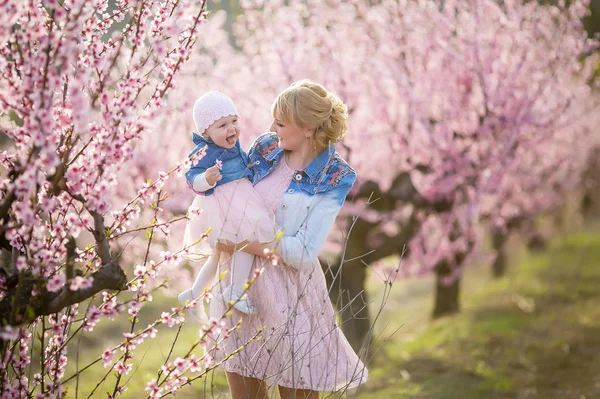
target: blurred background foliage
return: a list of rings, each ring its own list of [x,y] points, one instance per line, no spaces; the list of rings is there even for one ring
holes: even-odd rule
[[[541,252],[518,240],[510,238],[505,262],[520,265],[509,268],[503,279],[489,279],[489,269],[481,267],[468,268],[462,284],[479,288],[463,292],[461,314],[431,322],[429,311],[434,277],[396,282],[382,293],[381,286],[382,277],[373,272],[367,277],[371,311],[377,321],[372,352],[370,356],[370,379],[368,384],[357,392],[358,398],[436,398],[443,399],[466,398],[600,398],[600,239],[600,225],[598,221],[598,184],[588,198],[584,224],[566,223],[561,237],[553,239]],[[151,375],[166,360],[171,348],[150,340],[141,352],[145,360],[130,375],[129,391],[123,397],[135,398]],[[112,341],[119,342],[122,325],[129,324],[125,314],[113,321],[101,323],[92,337],[70,344],[80,350],[81,362],[92,359]],[[178,394],[179,398],[229,397],[223,371],[216,371],[207,378]],[[208,9],[227,11],[226,26],[229,32],[240,9],[238,0],[208,0]],[[591,15],[583,20],[589,36],[600,35],[600,0],[590,0]],[[162,334],[161,341],[169,344],[177,333],[180,342],[194,340],[197,335],[197,326],[187,322],[180,330]],[[91,391],[105,370],[97,364],[83,380],[69,383],[74,387],[77,383],[82,393]],[[176,299],[158,294],[145,314],[158,314],[164,309],[176,305]],[[381,301],[387,301],[387,306],[378,314]],[[177,355],[178,345],[174,346],[173,357]],[[598,173],[590,178],[596,182]],[[109,378],[104,384],[112,386]]]

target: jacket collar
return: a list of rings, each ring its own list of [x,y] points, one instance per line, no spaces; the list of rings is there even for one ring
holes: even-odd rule
[[[303,170],[309,177],[312,182],[316,181],[319,174],[323,172],[326,165],[335,153],[335,147],[332,145],[320,153],[315,160],[314,160]]]
[[[267,154],[265,158],[268,161],[273,161],[279,158],[283,155],[283,150],[278,146],[277,146]]]
[[[212,143],[213,145],[212,141],[206,139],[199,134],[195,132],[193,132],[192,135],[192,140],[195,145],[207,144],[207,145]]]
[[[303,171],[309,177],[312,182],[317,181],[318,177],[325,167],[328,161],[334,156],[335,152],[335,146],[331,145],[326,149],[319,154],[316,159],[311,162]],[[275,146],[273,149],[268,152],[264,157],[268,162],[278,161],[283,155],[284,151],[279,146]],[[278,142],[277,136],[275,136],[275,140]]]

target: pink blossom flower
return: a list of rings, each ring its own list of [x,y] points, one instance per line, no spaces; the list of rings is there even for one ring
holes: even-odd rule
[[[130,363],[124,364],[123,361],[119,360],[115,365],[115,371],[119,374],[127,374],[131,371],[132,367],[132,364]]]
[[[125,332],[127,333],[123,333],[123,334],[126,339],[125,345],[121,345],[121,350],[125,351],[126,350],[130,352],[134,351],[136,347],[137,341],[138,340],[134,339],[135,335],[134,333]]]
[[[208,353],[206,354],[205,354],[203,358],[203,362],[204,368],[210,368],[214,363],[214,358],[210,355]]]
[[[152,327],[148,330],[148,333],[151,338],[155,338],[158,331],[156,328]]]
[[[114,354],[114,351],[110,349],[106,349],[102,354],[103,366],[105,368],[111,365],[112,361],[112,358]]]
[[[175,326],[175,320],[171,315],[170,313],[166,312],[162,312],[161,315],[161,321],[163,324],[167,324],[169,327],[173,327],[174,324]]]
[[[145,274],[147,269],[145,266],[141,265],[137,265],[134,270],[134,275],[137,277],[141,277]]]
[[[153,399],[162,397],[163,388],[159,387],[155,379],[152,379],[146,386],[145,391],[148,392],[149,396]]]
[[[50,278],[47,284],[47,290],[51,292],[58,292],[64,286],[65,282],[65,276],[62,272],[58,272],[51,278]]]
[[[28,266],[27,262],[24,256],[19,256],[17,259],[16,266],[19,271],[24,271]]]
[[[196,356],[192,354],[189,359],[190,371],[190,372],[195,373],[201,371],[201,365],[200,361],[196,358]]]
[[[189,216],[197,216],[203,213],[203,208],[190,208],[189,211]]]
[[[141,302],[137,301],[132,301],[129,305],[129,309],[128,313],[133,316],[136,316],[141,308],[142,306]]]
[[[183,373],[185,371],[187,364],[186,360],[182,358],[178,357],[173,363],[173,364],[178,371],[179,373]]]
[[[91,287],[93,282],[93,277],[91,277],[85,278],[81,276],[76,276],[71,282],[70,287],[69,287],[71,291],[76,291],[82,289],[86,289]]]
[[[86,323],[84,327],[83,327],[85,331],[92,331],[94,326],[99,320],[102,313],[95,305],[93,305],[87,315],[86,319]]]
[[[17,339],[19,335],[19,329],[9,325],[1,328],[0,329],[0,339],[7,341],[9,341]]]

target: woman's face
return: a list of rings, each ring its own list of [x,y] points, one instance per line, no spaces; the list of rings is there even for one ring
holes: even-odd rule
[[[308,129],[300,128],[291,124],[285,123],[281,118],[278,112],[276,112],[274,120],[270,128],[271,131],[276,133],[279,138],[279,147],[284,150],[293,151],[297,151],[303,149],[303,147],[309,145],[309,141],[306,136],[310,137],[311,131]]]
[[[240,134],[239,117],[231,114],[230,116],[224,117],[217,120],[206,129],[205,136],[211,139],[214,143],[220,147],[229,149],[234,147],[237,140]]]

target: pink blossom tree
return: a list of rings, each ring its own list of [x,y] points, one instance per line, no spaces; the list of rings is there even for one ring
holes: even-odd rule
[[[339,305],[346,334],[357,349],[371,328],[364,285],[366,266],[392,254],[405,254],[401,265],[391,274],[404,277],[434,273],[438,276],[434,313],[435,317],[457,311],[461,270],[480,252],[483,235],[479,226],[485,220],[501,229],[517,214],[530,219],[563,201],[570,188],[582,171],[577,152],[590,133],[586,112],[594,103],[589,83],[595,58],[578,59],[596,48],[596,42],[586,38],[580,20],[587,12],[586,0],[547,6],[533,2],[480,0],[471,2],[449,1],[439,2],[379,1],[369,5],[361,1],[300,2],[240,1],[243,11],[233,26],[236,50],[223,35],[217,36],[219,52],[208,53],[217,73],[209,76],[202,67],[190,70],[187,76],[195,82],[195,88],[216,87],[230,94],[240,105],[242,116],[254,136],[268,128],[270,103],[277,93],[295,80],[312,77],[342,97],[349,107],[351,131],[337,148],[357,170],[360,179],[340,221],[343,253],[326,267],[332,283],[332,300]]]
[[[132,164],[169,110],[165,102],[177,83],[183,67],[192,57],[199,30],[207,17],[204,1],[164,1],[52,0],[4,0],[0,26],[0,118],[5,147],[0,155],[2,170],[0,182],[0,246],[2,250],[0,277],[0,390],[3,398],[62,398],[67,396],[67,385],[79,380],[92,365],[102,362],[107,372],[89,396],[93,396],[102,382],[110,378],[115,385],[107,397],[115,398],[127,390],[124,377],[134,368],[136,347],[166,328],[179,326],[184,319],[183,308],[167,309],[148,326],[140,326],[139,314],[156,289],[169,283],[160,275],[164,267],[181,262],[182,251],[169,250],[163,245],[171,224],[185,219],[185,214],[174,217],[162,205],[170,197],[166,190],[170,175],[181,175],[190,162],[182,152],[162,162],[161,169],[136,170],[136,179],[123,180],[124,170]],[[156,378],[148,382],[145,396],[154,398],[166,396],[197,379],[216,366],[209,355],[195,353],[199,348],[210,349],[209,336],[228,336],[217,319],[201,331],[197,341],[188,344],[188,351],[178,359],[167,358]],[[75,373],[67,374],[67,346],[77,336],[92,334],[97,322],[121,316],[130,318],[122,342],[101,352],[91,364],[77,367]],[[196,300],[184,309],[198,305]],[[148,167],[155,162],[146,158]]]

